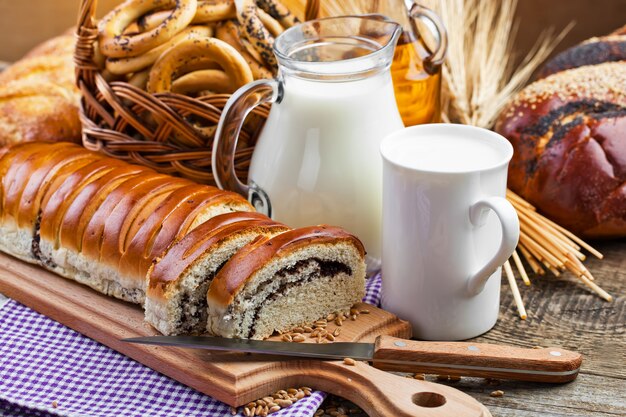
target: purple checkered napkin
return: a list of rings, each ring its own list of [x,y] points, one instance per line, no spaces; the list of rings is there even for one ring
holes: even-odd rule
[[[366,292],[364,297],[363,302],[379,307],[380,307],[381,295],[382,285],[381,272],[378,272],[369,278],[366,283]]]
[[[195,417],[230,416],[230,407],[173,380],[12,300],[0,308],[0,416],[22,416],[47,417],[52,415],[74,417],[150,416]],[[315,392],[289,407],[271,415],[277,417],[312,417],[326,396],[321,392]],[[365,302],[377,305],[380,297],[380,274],[368,279]]]

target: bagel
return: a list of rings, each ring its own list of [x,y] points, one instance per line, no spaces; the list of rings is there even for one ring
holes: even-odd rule
[[[144,32],[151,30],[155,28],[159,25],[171,14],[171,10],[161,10],[153,13],[144,15],[139,18],[128,26],[127,27],[122,34],[126,35],[132,35]]]
[[[141,71],[133,74],[129,76],[127,82],[132,85],[145,91],[150,72],[147,68],[146,70]]]
[[[97,42],[97,40],[94,45],[93,52],[93,61],[96,66],[100,69],[104,69],[105,68],[106,58],[101,52]]]
[[[212,69],[195,71],[185,74],[172,82],[171,91],[178,94],[190,95],[206,91],[220,94],[224,93],[231,94],[237,89],[233,87],[230,77],[222,70]]]
[[[236,18],[236,8],[233,0],[205,0],[199,2],[195,16],[192,23],[199,23],[216,22]]]
[[[252,72],[255,79],[268,79],[273,77],[272,72],[263,66],[260,60],[255,59],[246,49],[241,43],[239,35],[238,23],[232,20],[228,20],[219,24],[216,29],[216,37],[221,40],[227,43],[237,50],[248,64]]]
[[[123,76],[118,74],[114,74],[105,69],[103,69],[100,73],[100,74],[104,80],[108,83],[110,83],[123,80]]]
[[[237,18],[242,28],[243,37],[247,39],[262,58],[262,61],[274,71],[277,71],[277,62],[273,52],[274,38],[265,27],[258,15],[257,11],[258,9],[253,0],[235,0],[235,4],[237,12]]]
[[[114,74],[128,74],[143,70],[153,64],[163,52],[182,41],[187,39],[191,39],[209,37],[212,35],[212,30],[205,26],[191,26],[186,29],[169,40],[165,43],[138,56],[123,58],[108,58],[106,61],[106,69]]]
[[[215,135],[215,133],[217,129],[217,125],[208,126],[204,126],[194,125],[194,129],[195,129],[201,133],[201,135],[205,137],[209,141],[213,139]]]
[[[259,7],[266,12],[275,19],[279,21],[281,25],[285,28],[289,28],[299,23],[300,23],[299,19],[283,4],[278,0],[257,0],[256,2]]]
[[[190,67],[195,67],[199,65],[217,63],[229,77],[232,87],[236,89],[250,82],[254,79],[250,68],[242,56],[231,46],[227,43],[218,39],[208,38],[187,39],[168,49],[160,56],[151,69],[147,87],[148,93],[155,93],[171,91],[173,80],[188,72]]]
[[[262,9],[258,8],[257,13],[259,18],[265,27],[270,33],[274,37],[276,37],[282,33],[284,29],[279,22],[266,12]]]
[[[138,55],[146,52],[164,43],[183,30],[190,24],[196,13],[197,5],[197,0],[127,0],[115,8],[103,18],[99,26],[99,44],[102,54],[108,57],[119,58]],[[135,34],[124,34],[125,29],[143,15],[160,8],[172,8],[171,14],[155,27],[147,31]]]
[[[197,5],[196,12],[191,22],[192,24],[207,23],[211,23],[236,18],[236,10],[233,0],[198,0]],[[149,14],[143,15],[125,29],[124,34],[129,35],[143,32],[154,29],[166,19],[171,14],[171,10],[162,10]]]
[[[240,23],[235,19],[237,33],[237,37],[238,41],[242,46],[244,50],[248,52],[248,54],[252,56],[256,61],[263,65],[266,65],[261,55],[253,46],[247,38],[244,33],[244,29],[242,28]]]

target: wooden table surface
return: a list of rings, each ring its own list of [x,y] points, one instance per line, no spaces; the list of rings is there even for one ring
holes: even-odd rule
[[[615,242],[595,242],[594,246],[606,255],[602,261],[590,257],[585,263],[600,286],[613,295],[615,301],[608,303],[590,291],[569,274],[557,278],[551,275],[539,276],[530,275],[532,285],[526,288],[519,279],[518,283],[528,314],[527,321],[520,320],[506,279],[503,279],[501,313],[496,327],[486,334],[474,340],[484,342],[508,344],[524,347],[543,346],[558,346],[582,352],[584,359],[580,374],[574,382],[562,385],[556,385],[502,381],[497,385],[490,385],[482,379],[464,378],[459,382],[447,384],[467,392],[486,405],[495,417],[558,416],[626,416],[626,239]],[[489,395],[494,390],[504,390],[504,397],[494,398]]]

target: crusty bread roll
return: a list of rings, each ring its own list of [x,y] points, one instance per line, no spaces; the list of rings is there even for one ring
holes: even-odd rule
[[[582,236],[592,238],[626,237],[626,61],[584,66],[555,73],[530,85],[517,95],[501,115],[495,129],[511,141],[515,150],[509,169],[509,187],[535,205],[546,215],[561,225]]]
[[[207,296],[208,312],[207,330],[209,334],[226,337],[261,339],[268,337],[276,330],[286,331],[299,324],[312,322],[334,311],[347,309],[364,297],[365,262],[363,246],[359,240],[342,229],[328,226],[315,226],[288,231],[272,237],[260,236],[237,252],[218,272],[210,285]]]
[[[37,56],[72,56],[75,48],[75,38],[74,36],[75,28],[70,28],[59,36],[55,37],[43,42],[36,46],[26,54],[25,54],[23,58],[29,58]]]
[[[37,263],[61,275],[87,285],[101,292],[135,303],[144,303],[146,274],[153,260],[163,252],[174,240],[179,239],[207,220],[217,215],[235,211],[253,211],[252,206],[239,195],[203,185],[198,185],[184,179],[159,174],[148,168],[133,165],[92,152],[71,143],[35,143],[13,145],[0,157],[0,250],[32,263]]]
[[[72,63],[72,52],[62,49],[58,52],[53,49],[44,48],[41,53],[37,53],[31,54],[10,66],[0,73],[0,84],[17,80],[27,80],[33,82],[45,82],[63,88],[70,97],[79,98],[79,93],[75,85],[75,78]],[[62,37],[57,41],[64,41],[66,37]]]
[[[0,73],[0,146],[27,141],[62,141],[81,142],[81,125],[79,117],[79,106],[80,94],[75,86],[73,58],[74,38],[70,35],[63,35],[45,42],[31,51],[22,59]]]
[[[538,71],[537,78],[544,78],[552,74],[569,69],[589,65],[626,60],[626,35],[618,35],[617,34],[596,38],[592,38],[580,44],[574,46],[560,53],[550,60]]]
[[[207,325],[207,291],[216,272],[242,247],[260,235],[271,236],[289,230],[286,226],[272,221],[265,216],[258,213],[237,212],[216,216],[195,229],[179,241],[174,243],[161,260],[157,260],[148,273],[148,285],[145,306],[145,320],[165,335],[194,334],[204,333]]]

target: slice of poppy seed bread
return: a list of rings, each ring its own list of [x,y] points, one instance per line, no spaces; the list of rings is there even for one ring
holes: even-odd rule
[[[201,225],[179,241],[173,243],[164,256],[154,262],[147,275],[147,295],[145,305],[145,320],[165,335],[195,334],[204,333],[207,322],[207,291],[214,276],[225,263],[241,248],[259,236],[270,237],[290,229],[284,225],[273,221],[263,215],[256,213],[239,212],[220,215],[213,218]]]
[[[348,309],[364,297],[365,279],[364,247],[358,239],[341,228],[328,226],[316,226],[287,231],[272,237],[260,236],[237,252],[218,272],[210,285],[207,296],[208,310],[207,330],[209,334],[226,337],[261,339],[268,337],[275,331],[286,331],[300,324],[314,321],[334,311]]]

